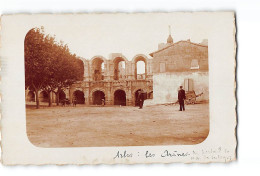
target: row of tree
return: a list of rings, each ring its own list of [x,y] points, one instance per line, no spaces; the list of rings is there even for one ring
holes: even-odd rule
[[[56,99],[57,105],[59,102],[59,94],[63,89],[67,88],[74,83],[83,79],[84,69],[84,64],[81,59],[74,54],[71,53],[67,45],[62,42],[56,42],[54,36],[46,35],[44,33],[44,27],[32,29],[28,32],[25,38],[25,89],[28,89],[34,91],[36,99],[36,108],[39,108],[39,97],[38,95],[40,90],[43,90],[47,92],[49,97],[49,106],[52,106],[51,93],[53,91],[56,95]]]

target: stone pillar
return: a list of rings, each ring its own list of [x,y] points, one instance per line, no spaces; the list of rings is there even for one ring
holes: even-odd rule
[[[66,98],[69,98],[70,97],[69,93],[69,89],[65,89],[64,91]]]
[[[125,71],[126,78],[127,80],[131,79],[131,62],[129,61],[128,60],[125,64],[126,73]]]
[[[93,105],[93,96],[90,92],[89,97],[89,105]]]
[[[91,77],[91,75],[90,70],[91,72],[90,66],[90,62],[89,61],[85,61],[84,64],[84,81],[90,81]]]
[[[89,90],[89,88],[86,88],[84,92],[85,104],[86,105],[90,105],[90,98],[89,93],[90,95]]]
[[[51,95],[52,103],[56,103],[56,94],[53,92],[51,92]]]
[[[112,87],[112,83],[110,83],[112,82],[108,83],[108,85],[106,89],[105,98],[105,104],[108,105],[113,105],[113,98]]]
[[[132,62],[131,67],[131,79],[134,80],[136,79],[136,73],[135,75],[136,71],[135,73],[136,69],[136,63],[134,62]]]
[[[25,100],[27,103],[28,100],[28,96],[27,98],[29,91],[27,88],[25,91],[25,98],[26,96]]]
[[[132,96],[131,87],[130,86],[126,88],[126,104],[127,106],[131,106],[132,104]]]
[[[75,90],[74,88],[70,88],[69,91],[69,99],[71,103],[73,100],[73,94]]]
[[[110,61],[106,60],[104,62],[104,80],[106,81],[110,80],[110,67],[109,69],[110,65],[109,67],[109,62]]]
[[[109,80],[112,80],[110,81],[114,80],[114,63],[111,61],[109,61],[108,67],[109,69],[108,74]]]

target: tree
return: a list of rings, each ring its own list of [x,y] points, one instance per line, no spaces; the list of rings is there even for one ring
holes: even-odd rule
[[[55,63],[56,63],[54,67],[55,67],[56,72],[53,76],[54,84],[53,83],[54,88],[53,91],[56,95],[56,102],[58,106],[59,104],[59,95],[61,91],[65,88],[67,88],[77,81],[79,81],[83,79],[84,69],[84,65],[82,61],[74,54],[73,55],[68,51],[68,47],[66,45],[59,48],[61,49],[58,53],[59,57],[56,57]]]
[[[47,52],[47,47],[43,33],[41,33],[39,28],[35,28],[30,30],[27,34],[25,38],[25,45],[24,43],[25,49],[25,86],[34,91],[35,92],[36,100],[36,108],[39,108],[39,101],[38,92],[43,88],[44,84],[45,83],[49,73],[50,63],[50,58],[46,57],[48,50]]]
[[[49,101],[49,105],[50,107],[52,102],[51,97],[51,92],[55,92],[57,99],[57,106],[59,103],[59,95],[60,91],[70,86],[74,83],[83,79],[84,69],[84,64],[75,54],[71,54],[67,45],[64,45],[62,41],[59,43],[55,42],[55,38],[49,35],[44,35],[44,29],[34,28],[28,32],[25,38],[25,86],[28,87],[35,92],[36,98],[36,108],[39,108],[39,101],[38,94],[39,90],[44,90],[48,93]]]

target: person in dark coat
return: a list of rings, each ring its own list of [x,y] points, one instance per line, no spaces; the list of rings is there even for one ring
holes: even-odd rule
[[[72,101],[74,107],[75,106],[76,108],[77,101],[76,97],[74,97]]]
[[[183,111],[181,110],[185,111],[184,100],[186,99],[185,90],[184,91],[182,86],[180,86],[180,90],[178,92],[178,99],[180,106],[180,110],[178,111]]]
[[[142,109],[143,108],[144,98],[145,100],[144,93],[141,89],[139,92],[138,90],[138,99],[139,105],[139,109]]]

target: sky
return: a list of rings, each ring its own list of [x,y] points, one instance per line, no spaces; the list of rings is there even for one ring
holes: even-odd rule
[[[48,34],[54,35],[57,41],[61,40],[68,45],[72,53],[73,53],[88,60],[97,55],[101,55],[106,58],[109,58],[109,53],[122,53],[128,60],[132,60],[133,57],[138,54],[143,54],[150,58],[149,54],[157,50],[159,43],[166,43],[169,33],[169,24],[171,27],[171,32],[174,42],[190,39],[192,42],[199,43],[204,39],[207,39],[207,34],[205,29],[205,22],[203,18],[198,18],[190,13],[176,13],[174,14],[170,13],[150,14],[152,13],[142,14],[139,13],[135,14],[98,14],[76,15],[56,15],[56,17],[52,16],[51,20],[41,24],[45,29],[45,33]],[[207,25],[211,23],[206,20]]]

